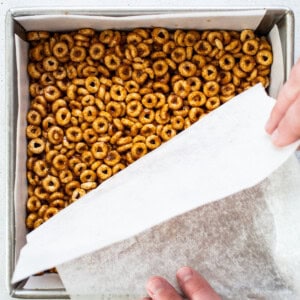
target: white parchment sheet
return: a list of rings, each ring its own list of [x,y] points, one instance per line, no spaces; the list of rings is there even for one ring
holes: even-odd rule
[[[297,143],[283,149],[274,148],[264,130],[265,123],[274,104],[274,100],[267,96],[261,86],[256,86],[232,100],[184,132],[105,182],[101,186],[54,217],[27,236],[27,244],[22,248],[13,280],[15,282],[48,268],[58,266],[59,273],[68,292],[76,299],[78,294],[91,298],[95,294],[114,299],[119,295],[123,299],[127,293],[130,299],[142,295],[147,277],[156,273],[165,276],[174,283],[175,269],[187,263],[199,270],[225,298],[232,299],[295,299],[296,276],[299,269],[300,226],[296,216],[300,211],[295,199],[299,192],[299,168],[295,160],[286,164],[274,175],[266,179],[275,170],[296,150]],[[204,13],[172,16],[140,16],[124,18],[100,18],[100,30],[116,21],[116,28],[126,23],[130,29],[146,22],[149,26],[160,23],[173,28],[179,27],[204,29],[208,27],[232,29],[256,28],[264,14],[262,10],[246,12],[242,15],[210,17]],[[26,17],[17,19],[27,29],[61,30],[61,26],[73,28],[86,27],[80,24],[99,24],[99,17],[81,17],[67,16],[62,18]],[[25,230],[22,208],[26,199],[26,183],[22,182],[26,154],[19,157],[17,177],[21,186],[16,185],[18,226],[18,248],[24,244]],[[282,82],[282,56],[279,36],[276,25],[269,36],[275,50],[270,93],[275,96]],[[19,83],[25,84],[26,71],[22,65],[19,69]],[[25,43],[19,40],[20,55],[26,56]],[[32,286],[41,284],[39,277],[33,277]],[[20,114],[27,113],[21,105]],[[291,269],[291,260],[296,268]],[[24,126],[21,121],[18,130]],[[26,146],[19,150],[26,152]],[[27,96],[21,95],[24,102]],[[25,142],[21,138],[20,145]]]
[[[239,95],[156,150],[152,152],[105,182],[96,189],[54,217],[27,236],[27,244],[21,251],[14,277],[16,281],[47,268],[59,265],[70,260],[129,238],[165,221],[201,206],[255,185],[268,176],[282,164],[296,149],[298,142],[279,150],[273,146],[264,130],[264,125],[274,104],[274,100],[266,95],[263,87],[259,85]],[[82,282],[73,286],[76,290],[91,282],[92,278],[80,275]],[[98,282],[100,287],[107,288],[105,284]],[[160,258],[163,259],[163,252],[161,248]],[[212,252],[212,259],[218,259]],[[113,286],[118,287],[118,279]],[[189,249],[195,252],[198,247]],[[69,275],[74,276],[74,269]],[[145,258],[147,252],[142,251]],[[100,260],[99,267],[104,263]],[[84,274],[79,268],[79,274]],[[172,251],[179,251],[172,247]],[[230,245],[233,241],[228,239]],[[210,226],[209,221],[205,226]]]

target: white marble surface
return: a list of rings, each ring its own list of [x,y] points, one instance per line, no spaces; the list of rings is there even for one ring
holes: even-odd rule
[[[19,0],[0,0],[0,26],[1,30],[0,37],[0,88],[1,92],[0,107],[0,151],[2,159],[0,159],[0,212],[0,299],[5,300],[12,299],[7,292],[5,279],[7,270],[5,261],[6,255],[6,251],[5,236],[7,231],[5,218],[7,198],[5,200],[5,186],[4,184],[6,176],[5,162],[3,158],[6,150],[6,146],[7,132],[5,132],[4,127],[6,121],[5,100],[5,55],[4,51],[5,47],[4,43],[5,39],[5,14],[9,8],[18,7],[25,7],[58,6],[63,4],[65,6],[95,6],[99,7],[100,3],[102,7],[153,7],[157,8],[162,7],[182,7],[184,2],[185,7],[232,7],[230,6],[241,7],[246,6],[251,7],[274,6],[272,7],[285,6],[289,7],[294,11],[295,17],[295,58],[300,57],[300,0],[266,0],[262,1],[256,0],[229,0],[231,1],[217,0],[202,1],[200,0],[187,0],[183,1],[179,0],[123,0],[104,0],[100,1],[96,0],[67,0],[63,2],[59,0],[29,0],[22,2]]]

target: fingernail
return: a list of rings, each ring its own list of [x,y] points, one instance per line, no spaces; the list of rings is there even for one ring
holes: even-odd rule
[[[276,144],[278,142],[279,138],[279,132],[277,128],[272,134],[271,137],[272,142]]]
[[[193,274],[193,270],[192,272],[191,268],[187,267],[182,267],[184,268],[179,269],[177,272],[178,279],[182,282],[186,282],[187,281],[191,278],[192,278]]]
[[[268,132],[270,128],[271,124],[271,120],[270,117],[265,126],[265,130]]]
[[[147,289],[151,297],[152,297],[160,293],[164,288],[164,282],[159,278],[155,278],[151,280],[150,280],[147,285]]]

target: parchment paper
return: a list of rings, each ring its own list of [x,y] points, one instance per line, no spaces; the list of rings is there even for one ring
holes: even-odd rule
[[[260,184],[219,201],[201,207],[170,220],[130,239],[105,249],[61,265],[58,269],[65,286],[74,299],[99,299],[137,299],[145,294],[145,282],[151,275],[160,275],[165,277],[176,287],[175,273],[178,268],[185,265],[191,266],[205,276],[223,299],[299,299],[297,292],[300,286],[299,265],[299,236],[300,224],[299,217],[300,203],[299,199],[300,189],[299,162],[293,157]]]
[[[275,148],[264,130],[264,125],[274,104],[274,100],[267,95],[260,84],[236,97],[163,145],[114,176],[32,232],[27,237],[27,243],[22,249],[13,280],[17,281],[42,270],[49,268],[129,238],[178,215],[255,185],[272,173],[276,169],[294,152],[298,142],[282,149]]]

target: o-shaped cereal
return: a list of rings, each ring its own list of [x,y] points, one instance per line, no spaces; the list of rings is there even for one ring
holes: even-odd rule
[[[91,149],[93,156],[97,159],[102,159],[106,157],[108,153],[108,147],[106,143],[102,142],[97,142],[93,144]]]
[[[90,123],[94,122],[98,114],[98,110],[95,106],[91,105],[89,106],[85,106],[83,110],[83,118],[86,122]]]
[[[219,92],[220,88],[219,84],[215,81],[209,81],[205,83],[203,87],[203,91],[204,93],[207,97],[211,97],[217,95]]]
[[[68,165],[68,158],[63,154],[59,154],[57,155],[53,158],[52,163],[55,168],[55,169],[60,170],[64,170]]]
[[[50,57],[45,57],[43,60],[43,67],[45,71],[47,71],[51,72],[57,70],[59,64],[57,60],[54,56],[48,56]]]
[[[197,69],[196,65],[189,61],[185,61],[179,64],[181,65],[178,66],[178,70],[181,76],[182,75],[184,77],[190,77],[195,75]]]
[[[152,110],[150,110],[146,108],[147,109],[145,109],[141,112],[139,116],[139,120],[142,124],[146,124],[153,123],[154,117],[155,119],[155,112]]]
[[[271,51],[267,50],[259,50],[256,55],[256,59],[257,63],[258,63],[264,66],[270,66],[272,64],[273,60],[273,56]]]
[[[175,131],[171,124],[167,124],[169,125],[165,125],[162,130],[160,134],[161,138],[165,141],[167,141],[176,135],[176,129]]]
[[[103,44],[101,43],[94,43],[89,49],[89,53],[92,59],[96,60],[100,60],[104,56],[105,52],[105,48]]]
[[[204,110],[202,108],[198,107],[195,107],[191,108],[188,115],[191,122],[193,123],[199,120],[204,113]]]
[[[74,142],[78,142],[82,140],[82,131],[79,127],[75,126],[72,126],[66,129],[66,136],[69,141]]]
[[[26,128],[26,135],[29,139],[38,138],[41,134],[42,133],[41,128],[35,125],[28,125]]]
[[[234,95],[235,91],[235,85],[233,83],[229,83],[227,84],[222,86],[221,88],[221,92],[223,96],[227,96]]]
[[[182,105],[183,107],[183,102],[182,98],[175,94],[170,94],[167,99],[168,107],[169,108],[172,110],[177,110],[181,109]]]
[[[103,133],[107,132],[108,128],[108,120],[104,117],[101,116],[97,118],[93,121],[92,126],[94,130],[98,133]]]
[[[113,71],[117,70],[121,63],[121,61],[119,57],[118,58],[115,54],[112,54],[104,56],[104,61],[105,65],[109,70]]]
[[[183,130],[184,128],[184,118],[181,116],[172,116],[171,119],[171,124],[173,129],[178,130]]]
[[[166,29],[162,28],[154,28],[152,31],[152,37],[154,42],[160,44],[165,44],[169,39],[169,33]]]
[[[106,106],[106,111],[114,118],[118,118],[122,113],[122,108],[120,103],[115,101],[110,101]]]
[[[227,53],[228,54],[223,55],[219,60],[219,62],[220,68],[226,71],[228,71],[232,69],[234,67],[235,63],[235,59],[232,55]]]
[[[95,132],[93,128],[88,128],[83,131],[83,138],[87,144],[92,144],[96,142],[98,138],[98,136],[96,132]]]
[[[133,80],[129,80],[125,82],[124,86],[127,92],[130,93],[137,93],[139,91],[140,87],[138,83],[135,81]]]
[[[187,97],[190,91],[190,87],[187,82],[188,81],[183,80],[179,80],[174,83],[174,85],[173,90],[177,96],[178,96],[184,99],[185,98]]]
[[[153,64],[153,70],[155,74],[157,77],[161,77],[162,76],[168,72],[168,65],[165,60],[160,59],[160,60],[155,61]]]
[[[32,125],[40,125],[42,119],[40,113],[38,113],[38,112],[34,110],[30,110],[27,114],[27,122]]]
[[[45,98],[49,101],[52,102],[56,100],[61,96],[61,92],[60,91],[56,86],[50,85],[44,88],[44,94]]]
[[[201,80],[197,77],[193,76],[188,78],[187,79],[186,81],[190,88],[190,91],[199,91],[201,86]]]
[[[118,101],[124,101],[127,95],[127,93],[126,88],[120,85],[115,85],[117,84],[113,85],[112,85],[110,89],[110,95],[113,100]]]
[[[220,100],[218,96],[215,96],[208,98],[205,104],[205,107],[210,111],[214,110],[215,109],[220,106]]]
[[[28,198],[27,202],[26,206],[27,204],[27,210],[30,212],[35,212],[39,210],[41,206],[41,203],[40,198],[39,200],[36,196],[32,196]]]
[[[110,150],[112,151],[109,151],[107,155],[104,159],[105,164],[107,164],[109,166],[113,166],[120,162],[121,158],[120,154],[115,150]]]
[[[124,65],[119,66],[117,70],[117,74],[122,80],[126,81],[130,79],[132,75],[132,69],[130,65],[128,65],[124,64]]]
[[[76,46],[75,46],[71,49],[70,53],[70,57],[71,61],[76,62],[81,62],[85,60],[86,56],[86,51],[84,47]]]
[[[255,68],[256,64],[254,57],[249,55],[243,55],[240,59],[239,65],[242,71],[246,72],[250,72]]]
[[[185,46],[189,47],[189,46],[193,47],[198,40],[199,42],[200,36],[199,32],[198,32],[194,30],[191,30],[187,32],[184,38],[184,42]]]
[[[123,163],[120,163],[116,164],[116,165],[112,167],[112,171],[113,175],[122,170],[126,167]]]
[[[243,43],[244,42],[250,39],[254,39],[255,37],[255,35],[253,31],[254,30],[246,29],[244,30],[240,33],[240,39]]]
[[[147,147],[149,150],[153,150],[160,146],[161,145],[161,141],[160,137],[155,134],[153,134],[148,136],[147,137],[145,143]]]
[[[71,112],[65,107],[61,107],[63,108],[58,109],[55,115],[55,117],[57,124],[61,126],[65,126],[70,123],[71,117]]]
[[[201,74],[203,78],[207,81],[217,80],[216,79],[218,74],[217,69],[214,65],[210,64],[203,66]]]
[[[242,46],[242,51],[247,55],[256,55],[257,52],[259,48],[259,42],[255,39],[249,39],[244,42]]]
[[[97,176],[95,172],[89,169],[84,171],[80,174],[80,181],[83,182],[92,182],[96,181]]]
[[[195,92],[191,92],[188,96],[188,102],[190,106],[195,107],[199,107],[205,104],[206,100],[206,97],[204,93],[199,91],[193,91]]]
[[[103,181],[107,179],[112,176],[112,170],[110,166],[109,168],[109,166],[105,164],[102,164],[97,168],[96,173],[99,179],[103,180]]]
[[[43,160],[38,160],[34,163],[33,168],[34,172],[40,177],[45,177],[48,173],[48,169],[45,161]]]
[[[28,149],[31,153],[36,154],[41,154],[45,149],[45,142],[40,138],[35,138],[31,140],[30,140],[28,144]]]
[[[174,49],[171,53],[171,57],[172,61],[174,61],[176,63],[180,63],[184,61],[185,61],[186,57],[186,53],[185,48],[182,47],[178,47]]]
[[[86,78],[85,82],[85,86],[88,91],[88,92],[93,94],[97,92],[99,90],[100,84],[99,79],[95,76],[90,76]]]
[[[67,44],[63,42],[59,42],[55,44],[52,51],[53,51],[53,53],[56,58],[60,58],[64,57],[68,54],[69,50]]]
[[[86,191],[85,190],[80,188],[76,188],[73,192],[71,197],[71,201],[74,202],[86,194]]]
[[[222,85],[231,82],[232,78],[232,76],[231,72],[227,71],[220,71],[219,74],[220,78],[220,82]]]
[[[73,173],[69,170],[61,170],[63,171],[59,172],[59,178],[61,182],[61,183],[65,184],[73,180]]]
[[[74,180],[70,182],[65,185],[65,193],[70,196],[72,196],[73,192],[78,188],[80,188],[80,183],[77,181]]]
[[[156,128],[155,125],[151,124],[147,124],[143,125],[143,126],[140,131],[140,134],[147,137],[147,136],[152,135],[156,132]]]
[[[74,165],[76,166],[73,167],[73,171],[76,176],[81,176],[79,175],[87,169],[87,165],[84,163],[80,162]]]
[[[60,185],[60,182],[58,178],[54,176],[50,175],[49,175],[42,180],[42,185],[45,190],[46,191],[51,193],[55,192],[59,189]]]
[[[147,155],[147,147],[145,143],[141,142],[137,142],[132,145],[131,152],[132,156],[134,159],[138,159],[145,155],[146,153]]]
[[[56,208],[54,207],[50,207],[45,211],[44,218],[43,216],[44,221],[46,221],[52,217],[60,211]]]
[[[157,98],[155,94],[151,93],[149,94],[145,94],[142,99],[142,103],[146,108],[151,109],[155,107],[157,103]]]
[[[212,51],[212,47],[208,41],[203,40],[199,40],[194,46],[194,50],[195,50],[197,54],[203,55],[207,55]]]

